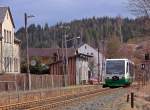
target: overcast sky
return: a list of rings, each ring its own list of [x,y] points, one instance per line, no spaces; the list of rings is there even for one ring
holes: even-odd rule
[[[29,23],[42,24],[42,25],[46,23],[46,21],[49,25],[53,25],[60,21],[67,22],[71,21],[75,19],[79,19],[93,17],[93,16],[97,17],[108,16],[112,16],[112,17],[120,15],[123,17],[133,17],[130,13],[127,8],[127,0],[0,0],[0,4],[3,5],[9,6],[11,8],[14,19],[15,24],[17,29],[22,26],[24,25],[24,12],[26,12],[29,14],[33,14],[35,17],[31,19],[29,19]]]

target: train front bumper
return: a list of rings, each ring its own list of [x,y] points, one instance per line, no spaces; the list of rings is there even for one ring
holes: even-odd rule
[[[132,82],[131,81],[130,79],[123,79],[115,80],[109,79],[105,79],[105,86],[114,87],[118,87],[128,85]]]

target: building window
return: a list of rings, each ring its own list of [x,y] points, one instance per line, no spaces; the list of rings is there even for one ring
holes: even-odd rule
[[[6,44],[6,30],[4,28],[4,41]]]
[[[17,72],[18,72],[18,59],[14,58],[14,71]]]
[[[5,72],[9,72],[9,57],[5,57],[4,60],[4,64]]]
[[[4,67],[6,73],[6,56],[4,59]]]
[[[11,67],[13,71],[13,64],[14,62],[12,57],[11,60],[12,66]]]
[[[16,69],[16,59],[14,57],[14,72]]]
[[[8,72],[10,72],[10,58],[8,56]]]
[[[10,30],[10,43],[13,41],[11,41],[12,39],[12,35],[11,34],[12,34]]]
[[[16,72],[18,72],[18,59],[16,59]]]
[[[12,72],[12,58],[10,56],[9,60],[10,68],[10,72]]]
[[[9,57],[7,57],[7,72],[9,72]]]
[[[6,41],[8,44],[9,40],[9,31],[7,31],[7,35],[6,39],[7,37]]]

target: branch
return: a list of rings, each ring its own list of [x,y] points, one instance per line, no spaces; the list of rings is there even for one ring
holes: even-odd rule
[[[139,16],[144,16],[149,17],[150,15],[150,0],[127,0],[129,1],[129,5],[130,11],[134,14],[138,15]]]

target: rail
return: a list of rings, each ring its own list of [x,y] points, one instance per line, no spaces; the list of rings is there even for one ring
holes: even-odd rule
[[[0,110],[12,110],[21,109],[25,109],[37,106],[48,103],[52,103],[52,102],[60,100],[64,100],[68,98],[70,98],[74,96],[81,95],[87,92],[80,92],[76,93],[66,94],[61,96],[53,97],[42,99],[31,101],[21,103],[17,103],[3,106],[0,106]],[[93,90],[89,91],[91,92],[95,90]],[[96,90],[98,89],[94,89]]]

